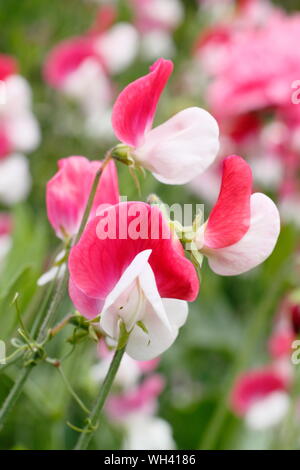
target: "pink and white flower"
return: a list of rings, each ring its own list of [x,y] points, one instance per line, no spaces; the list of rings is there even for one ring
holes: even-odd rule
[[[97,171],[101,168],[102,161],[90,161],[84,157],[80,156],[73,156],[68,158],[63,159],[58,162],[59,170],[47,184],[46,197],[46,201],[48,218],[58,237],[63,239],[74,236],[78,232],[80,225]],[[95,216],[98,207],[105,204],[109,205],[113,205],[119,202],[118,178],[114,162],[110,161],[101,176],[94,200],[90,215],[90,219]]]
[[[199,284],[196,272],[191,262],[185,258],[180,242],[174,239],[159,209],[140,202],[118,204],[103,211],[89,223],[78,244],[72,248],[69,259],[70,279],[70,296],[79,312],[88,318],[93,318],[100,314],[100,329],[116,343],[119,339],[121,322],[129,335],[126,352],[136,360],[148,360],[156,357],[171,346],[178,334],[179,328],[185,323],[188,311],[187,301],[193,301],[198,294]]]
[[[248,271],[264,261],[270,255],[274,248],[280,231],[280,220],[278,211],[272,200],[262,193],[252,193],[252,175],[250,167],[241,157],[232,155],[223,161],[223,174],[220,192],[217,203],[213,208],[207,222],[200,227],[196,233],[195,242],[198,250],[208,258],[208,263],[213,271],[222,275],[236,275]]]
[[[289,383],[276,371],[269,367],[253,370],[241,375],[237,380],[232,391],[231,400],[231,405],[234,412],[239,416],[244,417],[246,422],[249,427],[256,430],[260,430],[275,426],[279,424],[287,414],[290,402],[288,391]]]
[[[129,154],[136,162],[152,172],[159,181],[170,184],[183,184],[189,181],[198,174],[202,173],[213,161],[218,151],[218,127],[216,121],[207,111],[196,107],[188,108],[180,112],[164,123],[152,129],[153,121],[160,96],[173,70],[173,64],[170,60],[160,59],[150,67],[150,73],[129,84],[120,94],[113,107],[112,122],[115,134],[120,141],[129,147]]]

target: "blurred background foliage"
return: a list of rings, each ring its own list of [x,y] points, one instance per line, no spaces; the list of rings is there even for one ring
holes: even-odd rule
[[[215,275],[203,264],[200,297],[190,308],[189,319],[174,345],[163,357],[159,368],[167,380],[167,386],[160,400],[160,413],[173,427],[175,440],[179,449],[212,448],[269,448],[273,438],[268,432],[258,433],[247,430],[242,422],[232,415],[227,407],[228,392],[237,371],[263,363],[266,353],[266,340],[277,305],[284,291],[296,283],[294,276],[295,250],[299,242],[299,234],[293,226],[285,226],[273,255],[261,266],[243,276],[224,278]],[[46,219],[45,204],[45,184],[56,170],[58,159],[71,155],[83,155],[92,159],[101,159],[107,149],[107,142],[98,142],[87,138],[79,129],[80,113],[74,115],[73,104],[48,87],[42,79],[41,68],[46,55],[55,44],[65,38],[83,33],[90,25],[97,9],[97,3],[81,0],[0,0],[0,51],[16,56],[20,64],[20,71],[28,80],[33,90],[34,111],[41,125],[42,135],[41,145],[30,157],[33,186],[29,199],[14,209],[16,228],[14,232],[14,244],[1,275],[0,284],[0,337],[7,340],[15,335],[17,320],[14,308],[11,304],[15,292],[20,292],[20,310],[27,325],[32,322],[45,295],[45,287],[37,290],[36,281],[49,262],[57,241]],[[36,367],[26,385],[22,395],[0,437],[0,449],[71,449],[76,441],[77,433],[66,425],[67,421],[80,426],[84,417],[69,393],[56,369],[45,363]],[[85,339],[64,363],[65,372],[77,392],[89,404],[95,396],[98,387],[92,382],[89,374],[90,366],[96,362],[95,344]],[[184,0],[185,20],[175,33],[177,52],[175,60],[175,76],[187,67],[192,44],[203,25],[196,9],[196,0]],[[167,203],[200,203],[197,199],[183,187],[171,187],[160,184],[148,173],[142,184],[142,200],[151,192],[155,192]],[[192,99],[176,92],[173,76],[160,104],[156,121],[160,122],[188,104],[203,105],[201,95]],[[121,432],[103,419],[91,447],[101,449],[114,449],[120,446]],[[0,371],[0,402],[4,400],[20,368],[17,364]],[[49,345],[49,355],[59,358],[71,349],[65,340],[71,333],[70,326]],[[127,71],[116,78],[119,88],[147,71],[146,64],[137,60]],[[134,184],[126,168],[119,167],[121,194],[126,194],[130,200],[139,198]],[[57,316],[57,320],[72,310],[70,302],[66,296]],[[130,12],[125,1],[121,1],[120,19],[130,20]],[[298,9],[298,1],[276,2],[289,9]]]

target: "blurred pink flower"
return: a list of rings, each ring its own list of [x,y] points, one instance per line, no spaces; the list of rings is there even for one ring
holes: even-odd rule
[[[144,379],[140,384],[124,393],[116,394],[109,397],[106,406],[106,410],[111,419],[119,421],[128,417],[128,415],[141,413],[146,414],[153,414],[156,410],[156,405],[157,399],[164,387],[164,381],[161,375],[155,374]]]
[[[72,236],[76,234],[79,228],[90,193],[95,176],[97,171],[101,168],[102,162],[98,161],[90,161],[81,156],[75,156],[63,159],[58,162],[59,170],[50,180],[47,184],[46,197],[47,210],[48,218],[58,237],[63,238]],[[118,179],[115,164],[112,160],[104,170],[99,182],[90,217],[91,218],[96,215],[97,208],[105,204],[112,205],[119,203]]]
[[[156,30],[163,30],[172,31],[178,26],[183,18],[183,9],[179,0],[130,0],[135,12],[135,21],[140,31],[145,32]]]
[[[240,375],[237,379],[232,391],[231,398],[231,406],[234,412],[239,416],[244,417],[248,426],[254,429],[263,429],[274,426],[280,423],[288,411],[289,403],[288,388],[289,384],[279,372],[269,367],[259,369],[255,369]]]
[[[9,76],[17,74],[18,70],[18,66],[16,60],[12,57],[4,54],[0,54],[0,79],[1,81],[6,80]]]

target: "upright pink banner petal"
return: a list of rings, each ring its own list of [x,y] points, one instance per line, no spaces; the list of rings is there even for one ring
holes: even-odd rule
[[[250,198],[252,190],[252,173],[248,164],[239,156],[233,155],[224,159],[222,183],[218,200],[212,211],[207,223],[205,234],[205,244],[208,248],[217,249],[232,245],[240,240],[249,229],[250,219]]]
[[[46,199],[48,219],[56,232],[57,236],[64,238],[65,235],[73,236],[78,231],[97,170],[101,167],[101,161],[89,161],[85,157],[77,156],[73,156],[59,161],[59,170],[47,184]],[[119,195],[117,174],[114,161],[110,161],[101,176],[93,204],[90,216],[95,216],[98,208],[103,204],[109,204],[113,205],[119,203]]]
[[[173,63],[169,60],[161,58],[154,63],[150,68],[150,73],[136,80],[128,85],[119,95],[114,105],[112,115],[112,123],[115,134],[120,141],[130,146],[135,147],[142,144],[144,135],[152,126],[159,98],[173,70]]]

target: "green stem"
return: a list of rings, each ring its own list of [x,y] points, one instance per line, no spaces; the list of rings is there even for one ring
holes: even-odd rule
[[[68,278],[68,272],[66,268],[63,276],[59,280],[57,288],[52,301],[44,319],[39,329],[37,336],[37,341],[42,342],[47,333],[47,330],[49,327],[60,303],[64,295],[67,284]]]
[[[5,420],[12,409],[16,403],[22,391],[24,385],[31,372],[33,365],[31,365],[23,369],[22,369],[15,383],[11,389],[2,406],[0,410],[0,432]]]
[[[74,242],[75,246],[79,241],[87,223],[92,207],[96,192],[99,182],[101,176],[105,168],[111,159],[112,158],[111,153],[112,152],[108,152],[103,162],[101,167],[96,173],[91,190],[87,203],[83,217],[80,226],[79,230],[75,238]]]
[[[65,374],[61,366],[60,366],[56,368],[59,372],[62,378],[62,379],[68,390],[74,399],[83,411],[87,414],[91,413],[90,412],[90,411],[85,405],[78,395],[76,393],[72,387]]]
[[[87,420],[87,424],[83,430],[79,438],[75,447],[75,450],[85,450],[88,446],[97,426],[97,422],[113,383],[121,362],[121,360],[124,354],[126,346],[125,345],[122,349],[118,349],[115,353],[106,376],[100,390],[100,393],[89,416]]]

